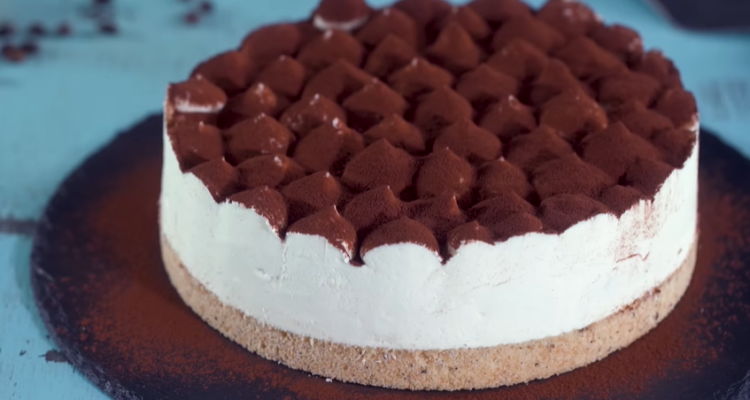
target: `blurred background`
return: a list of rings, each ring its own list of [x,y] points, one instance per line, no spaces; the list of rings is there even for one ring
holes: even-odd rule
[[[259,24],[305,18],[318,3],[313,0],[1,0],[0,5],[0,173],[0,399],[63,399],[90,400],[107,398],[58,357],[38,317],[28,285],[28,261],[33,231],[43,208],[59,183],[87,156],[145,116],[160,112],[167,83],[183,79],[198,61],[233,46]],[[586,0],[606,21],[632,26],[642,34],[646,48],[660,48],[680,68],[685,86],[695,94],[699,104],[702,125],[750,157],[750,2],[741,0]],[[388,4],[391,0],[368,0],[373,7]],[[536,7],[542,0],[526,0]]]

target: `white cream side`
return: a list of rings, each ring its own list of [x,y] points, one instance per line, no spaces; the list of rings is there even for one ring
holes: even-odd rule
[[[197,105],[193,102],[191,100],[189,93],[186,98],[178,98],[174,99],[174,110],[183,113],[216,113],[222,110],[224,106],[224,103],[220,102],[210,105]]]
[[[264,217],[235,203],[216,204],[200,180],[188,173],[182,173],[165,132],[161,209],[161,230],[192,275],[227,304],[273,327],[313,338],[352,345],[409,349],[441,349],[494,346],[554,336],[583,327],[611,315],[660,284],[682,264],[695,238],[697,218],[697,145],[684,167],[670,175],[652,202],[642,201],[618,219],[611,215],[600,215],[571,227],[561,235],[529,234],[492,245],[477,242],[464,245],[444,266],[433,252],[414,244],[387,245],[366,254],[362,268],[350,265],[343,253],[316,235],[290,234],[282,242]]]
[[[368,16],[364,16],[350,21],[339,22],[335,21],[330,21],[325,19],[319,15],[315,15],[313,18],[313,25],[320,30],[325,31],[334,29],[343,31],[350,32],[364,25],[368,20]]]

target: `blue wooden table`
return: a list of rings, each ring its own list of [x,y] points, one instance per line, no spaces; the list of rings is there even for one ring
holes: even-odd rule
[[[119,1],[114,8],[121,33],[112,37],[97,35],[95,25],[80,16],[80,7],[86,0],[5,0],[0,2],[0,22],[9,19],[21,24],[39,21],[51,25],[65,19],[73,22],[74,35],[70,38],[43,40],[41,54],[18,66],[0,61],[0,400],[51,399],[93,400],[107,397],[63,362],[46,361],[45,354],[54,348],[38,316],[29,287],[29,257],[34,226],[50,196],[65,176],[93,151],[107,143],[112,137],[144,116],[159,111],[167,82],[183,78],[199,60],[239,42],[246,32],[260,24],[281,20],[303,18],[315,6],[316,0],[217,0],[215,12],[196,26],[188,27],[180,19],[196,2],[140,0]],[[680,66],[686,86],[698,97],[702,123],[745,154],[750,154],[750,35],[691,33],[674,28],[640,0],[588,0],[606,21],[621,22],[640,30],[647,46],[660,48]],[[381,5],[389,1],[371,0],[372,5]]]

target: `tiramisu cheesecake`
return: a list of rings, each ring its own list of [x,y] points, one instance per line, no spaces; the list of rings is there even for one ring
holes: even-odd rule
[[[698,122],[695,98],[683,88],[677,68],[658,51],[645,51],[637,32],[620,25],[606,25],[588,7],[574,1],[552,0],[536,11],[517,0],[479,0],[457,7],[440,0],[402,0],[384,9],[373,9],[360,0],[324,0],[307,21],[266,26],[249,34],[239,47],[202,62],[186,81],[170,85],[165,105],[163,182],[160,203],[163,258],[172,283],[188,305],[213,328],[258,355],[330,379],[396,388],[450,390],[495,387],[549,377],[594,362],[638,339],[667,316],[688,286],[696,258]]]

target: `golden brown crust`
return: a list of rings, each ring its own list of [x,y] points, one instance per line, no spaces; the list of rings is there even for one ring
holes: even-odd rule
[[[394,388],[417,390],[453,390],[485,388],[516,384],[557,375],[599,360],[613,352],[628,345],[652,329],[669,314],[688,287],[696,261],[697,240],[692,247],[685,262],[664,282],[620,311],[583,329],[548,338],[521,343],[481,348],[467,348],[448,350],[393,350],[381,348],[369,348],[326,342],[286,332],[266,325],[232,307],[225,305],[188,272],[166,239],[162,236],[162,253],[166,268],[172,283],[185,302],[207,323],[230,339],[265,358],[277,361],[292,368],[343,381]]]

